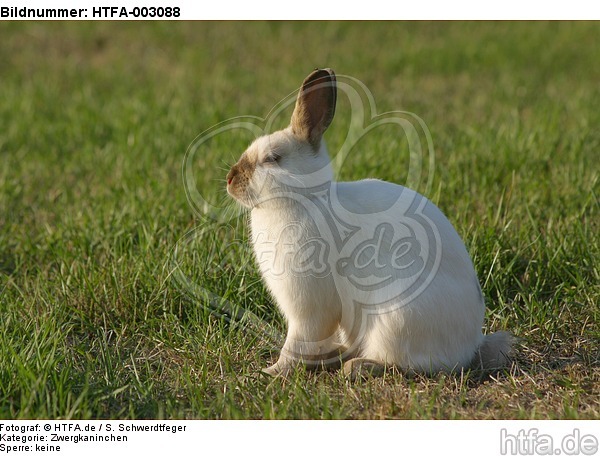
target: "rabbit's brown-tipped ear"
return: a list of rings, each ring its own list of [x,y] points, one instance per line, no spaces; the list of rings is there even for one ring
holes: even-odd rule
[[[336,103],[337,91],[335,73],[330,69],[315,69],[304,81],[300,89],[293,114],[291,120],[291,126],[294,134],[302,139],[308,141],[317,151],[323,134],[330,124],[334,116]]]

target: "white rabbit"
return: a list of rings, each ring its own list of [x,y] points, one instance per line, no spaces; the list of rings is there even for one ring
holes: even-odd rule
[[[288,323],[286,341],[276,364],[264,371],[274,375],[286,375],[298,362],[310,367],[330,367],[345,363],[344,370],[354,377],[362,368],[377,374],[386,364],[404,370],[429,373],[477,366],[487,369],[499,368],[506,364],[512,341],[510,334],[501,331],[484,337],[482,330],[485,306],[479,283],[468,253],[458,234],[439,209],[422,195],[396,184],[371,179],[354,182],[335,182],[327,151],[322,136],[332,121],[336,107],[337,85],[334,71],[326,69],[313,71],[302,83],[289,128],[255,139],[227,174],[227,190],[232,197],[251,210],[252,243],[261,274]]]

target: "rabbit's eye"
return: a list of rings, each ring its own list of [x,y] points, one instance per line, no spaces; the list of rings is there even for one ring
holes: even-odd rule
[[[281,159],[281,155],[274,153],[267,155],[264,160],[264,163],[276,163]]]

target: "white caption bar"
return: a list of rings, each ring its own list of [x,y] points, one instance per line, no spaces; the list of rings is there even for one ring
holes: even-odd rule
[[[597,422],[589,421],[325,421],[91,421],[0,421],[0,454],[24,455],[28,454],[95,455],[128,456],[132,454],[156,455],[173,454],[209,454],[216,450],[232,454],[251,454],[277,449],[288,455],[306,455],[308,449],[319,449],[319,454],[391,454],[436,454],[469,456],[485,454],[516,455],[599,455],[600,429]]]
[[[230,0],[226,2],[187,2],[164,0],[150,2],[146,1],[124,0],[107,2],[90,0],[74,1],[38,1],[9,0],[1,2],[0,15],[3,20],[22,20],[27,19],[52,20],[179,20],[268,19],[272,20],[291,19],[299,20],[318,19],[373,20],[408,19],[427,20],[454,19],[462,20],[511,19],[582,19],[591,20],[600,18],[600,3],[583,0],[560,1],[550,0],[543,3],[512,0],[494,3],[471,0],[457,0],[450,2],[443,0],[425,0],[417,2],[396,2],[385,0],[330,2],[319,0],[303,0],[301,9],[294,3],[277,0],[256,0],[252,2],[241,0]]]

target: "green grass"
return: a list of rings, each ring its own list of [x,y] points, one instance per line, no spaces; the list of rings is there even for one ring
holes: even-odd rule
[[[600,29],[597,23],[326,23],[94,23],[0,23],[0,418],[600,418],[600,219],[599,215],[600,87]],[[516,365],[509,371],[484,380],[474,374],[408,378],[399,374],[350,384],[338,373],[298,373],[287,381],[263,377],[258,371],[278,355],[262,335],[213,315],[176,280],[172,250],[179,244],[179,266],[195,284],[255,313],[278,329],[284,327],[253,265],[246,244],[228,242],[246,235],[240,218],[232,232],[220,231],[177,244],[186,233],[204,223],[187,202],[181,170],[186,148],[201,131],[238,114],[263,116],[316,66],[328,66],[362,81],[372,90],[380,111],[399,109],[414,112],[426,121],[436,149],[432,186],[426,192],[453,221],[471,253],[488,302],[486,330],[508,329],[522,339]],[[376,177],[402,183],[407,173],[386,129],[372,134],[338,173],[342,179]],[[211,201],[223,201],[225,171],[243,150],[245,137],[222,137],[195,158],[197,189]],[[327,135],[330,151],[341,145],[346,135],[348,103],[341,98],[337,118]]]

